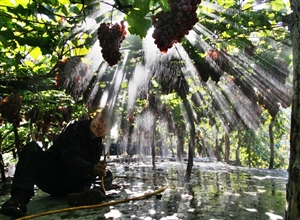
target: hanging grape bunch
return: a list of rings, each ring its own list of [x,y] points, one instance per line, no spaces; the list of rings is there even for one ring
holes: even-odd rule
[[[223,72],[228,70],[229,62],[229,61],[226,55],[226,51],[221,49],[220,51],[216,49],[209,49],[206,54],[206,58],[204,58],[208,61],[210,61],[209,64],[213,67],[221,73],[219,74],[223,74]]]
[[[22,102],[22,98],[20,95],[16,94],[10,94],[9,96],[3,99],[0,103],[0,112],[3,118],[7,119],[8,122],[12,123],[15,121],[19,121],[21,120],[20,111]]]
[[[152,17],[152,24],[154,27],[154,32],[152,36],[155,40],[154,42],[160,50],[161,52],[165,53],[172,47],[174,43],[181,42],[184,36],[188,34],[189,32],[198,21],[196,10],[197,10],[198,6],[201,2],[201,0],[168,0],[170,11],[165,12],[161,11]]]
[[[75,101],[77,102],[86,89],[87,85],[86,76],[89,69],[88,65],[82,61],[83,60],[79,57],[69,57],[68,59],[62,60],[57,62],[57,74],[55,77],[55,85],[60,89],[65,89],[66,94],[70,94]]]
[[[68,122],[67,123],[72,119],[73,109],[73,108],[74,107],[70,106],[65,107],[59,106],[56,110],[55,116],[56,115],[55,119],[58,121],[62,128],[64,126],[64,122]]]
[[[102,50],[101,50],[103,58],[107,61],[110,66],[112,66],[116,64],[120,61],[121,57],[121,53],[119,52],[120,46],[123,41],[124,40],[127,33],[125,29],[124,21],[121,21],[120,24],[116,23],[117,24],[112,25],[109,23],[101,23],[99,28],[98,29],[98,38],[100,42],[100,46],[102,47]]]

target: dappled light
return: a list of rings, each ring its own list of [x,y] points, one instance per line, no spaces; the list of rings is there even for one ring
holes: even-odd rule
[[[285,171],[253,169],[231,166],[221,163],[195,162],[195,167],[190,183],[184,183],[184,171],[183,164],[165,159],[161,161],[156,169],[152,169],[150,158],[144,158],[134,162],[124,165],[124,159],[113,157],[109,161],[109,167],[115,177],[113,183],[119,185],[118,189],[107,190],[108,203],[103,203],[102,207],[84,208],[73,211],[68,211],[63,198],[48,197],[44,193],[37,189],[36,191],[37,197],[31,202],[29,207],[32,211],[32,219],[36,219],[33,213],[39,215],[37,219],[61,218],[93,218],[102,216],[106,219],[129,219],[133,218],[154,219],[235,219],[245,220],[253,218],[260,219],[265,219],[267,215],[272,219],[283,219],[285,202],[284,193],[287,174]],[[161,189],[166,183],[169,187],[163,191],[149,198],[139,200],[136,198],[149,194]],[[48,207],[57,207],[56,211]],[[254,177],[262,177],[260,180]],[[267,175],[269,178],[262,178]],[[164,178],[168,179],[167,184]],[[46,212],[50,210],[55,212]]]

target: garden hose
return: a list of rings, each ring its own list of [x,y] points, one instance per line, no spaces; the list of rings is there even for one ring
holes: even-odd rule
[[[101,181],[102,191],[103,189],[104,194],[106,194],[106,191],[104,181],[104,176],[102,176]]]
[[[106,191],[104,183],[104,176],[102,176],[101,181],[102,191],[103,189],[104,194],[106,194]],[[106,163],[106,158],[107,154],[104,154],[104,163]]]
[[[53,210],[48,211],[40,213],[30,215],[19,218],[16,220],[24,220],[31,219],[43,216],[60,213],[63,212],[81,210],[88,209],[92,209],[109,206],[127,202],[132,201],[138,200],[142,200],[160,193],[167,189],[168,187],[168,180],[164,177],[162,178],[166,181],[166,185],[159,189],[150,193],[146,193],[140,196],[129,198],[119,200],[108,202],[92,205],[79,206],[75,207],[71,207]],[[118,176],[118,178],[139,178],[137,177],[132,177]],[[154,180],[158,178],[153,178],[150,180]],[[145,179],[147,178],[142,178]],[[104,183],[102,186],[103,187]]]

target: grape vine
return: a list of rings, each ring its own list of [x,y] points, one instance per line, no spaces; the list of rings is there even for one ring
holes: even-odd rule
[[[152,24],[154,27],[154,31],[152,36],[155,40],[154,42],[160,50],[161,52],[165,53],[172,47],[174,43],[181,42],[184,36],[188,34],[189,32],[198,21],[196,10],[197,10],[198,6],[201,2],[201,0],[169,0],[168,2],[170,10],[165,12],[166,11],[159,11],[156,15],[152,16]]]
[[[120,46],[123,41],[124,40],[127,33],[125,29],[124,21],[121,21],[120,24],[116,23],[117,24],[112,25],[109,23],[101,23],[97,33],[100,44],[102,48],[101,52],[102,52],[103,59],[107,61],[110,66],[112,66],[118,63],[121,59],[121,53],[119,52]]]

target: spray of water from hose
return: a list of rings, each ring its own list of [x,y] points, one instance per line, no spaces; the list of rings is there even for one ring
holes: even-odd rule
[[[103,189],[104,194],[106,194],[105,183],[104,185],[105,178],[106,177],[102,176],[101,181],[102,191]],[[106,152],[106,148],[108,147],[103,148],[105,149],[104,160],[103,161],[105,165],[106,163],[106,158],[109,153],[109,151]]]

